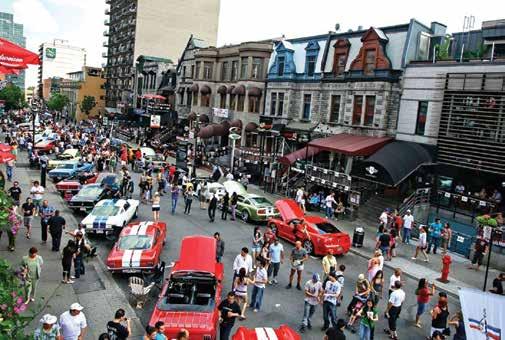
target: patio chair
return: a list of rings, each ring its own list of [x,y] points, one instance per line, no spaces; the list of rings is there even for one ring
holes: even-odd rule
[[[135,300],[136,308],[142,309],[145,302],[150,291],[155,284],[154,282],[153,282],[147,286],[144,286],[144,280],[139,277],[133,276],[129,278],[129,282],[130,292],[132,296],[133,296]]]

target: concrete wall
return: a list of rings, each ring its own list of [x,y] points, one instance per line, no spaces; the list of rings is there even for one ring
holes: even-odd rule
[[[105,90],[100,87],[105,84],[105,79],[98,76],[90,76],[86,75],[85,81],[82,83],[82,87],[78,91],[76,107],[76,120],[78,121],[92,117],[96,117],[105,110],[105,100],[99,98],[101,97],[105,97]],[[91,96],[95,98],[96,106],[90,111],[89,115],[81,111],[80,106],[85,96]]]

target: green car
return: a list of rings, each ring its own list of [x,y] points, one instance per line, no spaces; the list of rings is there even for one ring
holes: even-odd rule
[[[262,196],[256,194],[248,193],[240,182],[233,181],[226,181],[222,184],[231,197],[234,191],[238,194],[237,213],[244,221],[266,221],[271,217],[275,217],[279,215],[278,211],[269,200]]]

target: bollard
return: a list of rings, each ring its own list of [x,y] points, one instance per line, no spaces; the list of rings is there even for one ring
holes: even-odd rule
[[[439,281],[444,283],[448,283],[449,282],[448,277],[450,270],[449,271],[451,262],[452,264],[452,258],[449,256],[451,255],[444,255],[442,258],[442,264],[441,277],[437,279]]]

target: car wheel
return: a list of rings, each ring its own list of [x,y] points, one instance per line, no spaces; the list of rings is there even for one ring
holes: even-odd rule
[[[241,217],[243,221],[248,222],[249,220],[249,213],[245,208],[241,213]]]
[[[305,249],[309,254],[313,254],[314,250],[314,246],[312,242],[310,240],[306,240],[303,242],[303,246]]]
[[[278,236],[278,231],[277,227],[275,223],[271,223],[269,226],[274,234],[276,235],[277,238]]]

